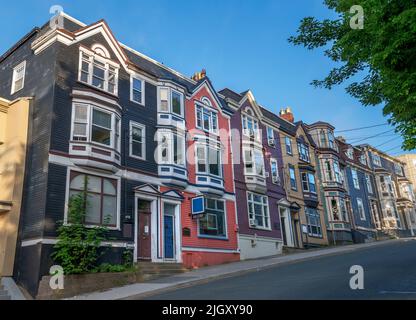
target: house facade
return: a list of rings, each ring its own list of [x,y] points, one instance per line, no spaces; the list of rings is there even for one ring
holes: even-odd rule
[[[12,102],[0,98],[0,202],[0,277],[12,277],[15,264],[15,257],[24,188],[24,177],[26,168],[29,128],[29,118],[31,110],[31,99],[27,98],[18,99]],[[16,80],[17,85],[22,84]]]
[[[223,89],[220,93],[234,113],[231,119],[232,139],[234,150],[233,162],[234,166],[236,197],[239,228],[239,240],[242,260],[281,254],[283,245],[282,223],[281,215],[289,216],[288,210],[289,204],[285,198],[282,170],[283,166],[280,144],[279,126],[269,118],[264,116],[262,109],[258,104],[250,91],[240,94],[236,93],[229,89]]]
[[[376,226],[379,225],[378,213],[379,207],[376,188],[373,174],[369,166],[369,162],[365,153],[360,148],[347,144],[345,140],[341,138],[337,138],[340,154],[346,165],[345,176],[348,186],[350,203],[352,212],[351,218],[352,235],[354,243],[359,243],[375,241],[377,237],[377,231]]]
[[[307,126],[308,132],[314,141],[317,147],[318,159],[319,177],[322,187],[322,197],[327,219],[326,218],[328,237],[329,244],[347,244],[353,241],[351,228],[352,214],[351,203],[345,172],[346,164],[340,154],[339,147],[334,135],[335,128],[330,124],[323,122],[317,122]]]
[[[408,155],[397,156],[396,158],[402,162],[406,164],[404,168],[406,176],[411,182],[412,184],[413,192],[416,193],[416,154],[406,154]]]
[[[206,165],[211,171],[195,173],[195,167],[188,167],[186,146],[193,143],[187,141],[187,122],[191,123],[195,116],[193,104],[197,100],[204,104],[210,100],[212,110],[217,114],[218,128],[228,130],[231,113],[219,101],[212,87],[185,76],[119,43],[104,20],[87,26],[67,15],[63,15],[63,29],[53,29],[47,24],[41,28],[36,28],[0,58],[1,76],[0,95],[10,100],[28,96],[33,98],[33,112],[29,120],[30,125],[28,163],[21,214],[15,277],[35,297],[41,277],[49,274],[49,269],[54,263],[50,257],[57,240],[57,230],[61,223],[69,223],[68,208],[71,197],[80,193],[87,187],[88,206],[85,223],[89,227],[102,226],[109,228],[111,241],[104,245],[109,247],[102,261],[121,264],[126,250],[133,252],[134,261],[144,261],[164,263],[181,263],[188,267],[193,267],[239,260],[232,165],[221,166],[229,161],[230,154],[226,152],[230,140],[218,141],[214,149],[218,151],[219,163]],[[204,196],[205,215],[193,218],[190,204],[195,196]]]

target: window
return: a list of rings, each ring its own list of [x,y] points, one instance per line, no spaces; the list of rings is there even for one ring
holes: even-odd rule
[[[289,137],[285,137],[286,153],[289,155],[293,155],[292,144],[292,142],[290,138]]]
[[[243,115],[242,117],[243,127],[243,134],[250,137],[255,138],[259,140],[260,139],[259,132],[259,128],[258,121],[256,120],[251,116],[247,115]],[[247,113],[251,114],[251,112],[249,110]]]
[[[309,182],[309,186],[310,192],[315,193],[317,192],[316,186],[316,182],[314,174],[310,173],[308,175]]]
[[[77,104],[79,103],[73,105],[73,120],[72,137],[73,141],[82,142],[91,142],[119,150],[120,146],[120,118],[116,114],[89,104]]]
[[[199,220],[199,230],[200,236],[204,236],[226,238],[227,236],[226,225],[225,208],[225,204],[223,200],[206,199],[206,209],[205,214],[203,218]]]
[[[271,168],[272,182],[275,184],[279,184],[280,182],[279,172],[278,167],[278,163],[276,159],[271,159]]]
[[[293,166],[289,165],[289,172],[291,187],[293,190],[297,190],[297,181],[296,177],[295,168]]]
[[[108,92],[112,94],[117,94],[118,88],[118,75],[119,65],[106,58],[82,48],[81,47],[80,56],[79,81],[80,81],[93,86],[97,88]]]
[[[306,215],[308,227],[308,232],[310,236],[317,237],[322,237],[322,230],[320,216],[319,212],[316,209],[312,208],[306,207],[305,212],[306,210]]]
[[[302,186],[303,190],[303,191],[308,192],[309,192],[309,187],[308,174],[306,173],[301,173]]]
[[[350,203],[345,201],[343,198],[340,198],[339,201],[340,203],[341,217],[343,221],[347,222],[349,221],[347,207],[351,206],[350,205]]]
[[[332,131],[329,131],[328,133],[329,147],[332,149],[337,150],[336,146],[335,139],[334,135]]]
[[[333,198],[331,200],[331,208],[334,222],[335,221],[340,221],[339,211],[337,199]]]
[[[134,76],[131,76],[131,100],[136,103],[143,105],[145,104],[145,93],[144,95],[145,89],[145,81]]]
[[[381,159],[379,155],[373,153],[372,156],[373,161],[374,165],[381,167]]]
[[[353,182],[355,189],[359,190],[360,188],[359,178],[358,175],[357,170],[353,169],[351,169],[352,176]]]
[[[222,177],[222,171],[221,152],[220,148],[213,145],[205,144],[207,145],[201,144],[196,144],[196,153],[197,173],[213,175],[218,177]]]
[[[366,220],[365,212],[363,203],[362,199],[357,198],[357,202],[358,212],[361,220]]]
[[[92,176],[79,173],[71,172],[71,179],[69,193],[70,198],[76,196],[82,195],[86,190],[86,205],[87,203],[85,218],[85,225],[98,226],[112,227],[114,228],[118,226],[118,214],[117,191],[117,180],[109,179],[96,176]],[[69,223],[72,222],[68,220]]]
[[[273,128],[269,127],[267,127],[267,137],[269,146],[274,147],[275,147],[275,141],[274,132]]]
[[[394,165],[395,173],[400,176],[403,176],[403,168],[400,164],[394,163]]]
[[[354,160],[354,152],[353,148],[348,148],[347,152],[346,153],[347,157],[352,160]]]
[[[218,129],[218,118],[217,113],[201,106],[197,105],[196,107],[196,111],[197,127],[198,129],[206,131],[206,132],[217,133]]]
[[[310,162],[309,147],[302,143],[298,143],[299,157],[302,161],[309,162]]]
[[[366,174],[365,177],[366,179],[367,189],[369,193],[373,193],[373,188],[371,179],[370,175]]]
[[[301,173],[302,187],[304,192],[307,192],[316,193],[316,185],[315,178],[314,174],[310,173],[303,172]]]
[[[249,221],[250,227],[255,228],[267,229],[269,230],[271,229],[270,222],[270,218],[268,204],[268,197],[255,194],[248,192],[248,201]]]
[[[327,135],[325,131],[324,130],[320,130],[320,138],[321,146],[322,148],[326,148],[328,145]]]
[[[168,113],[172,113],[183,118],[184,114],[184,95],[181,93],[171,88],[165,87],[160,87],[159,90],[159,112]]]
[[[334,164],[334,168],[335,178],[338,183],[342,183],[342,175],[340,169],[339,163],[338,161],[334,161],[333,166]]]
[[[12,83],[11,94],[14,94],[24,88],[25,76],[26,65],[26,61],[25,61],[16,66],[13,70],[13,74]]]
[[[144,125],[134,123],[130,123],[130,156],[132,157],[136,157],[140,159],[145,160],[146,158],[146,139],[146,130]]]
[[[359,160],[361,164],[366,166],[367,165],[367,161],[366,156],[364,153],[360,156]]]
[[[185,167],[185,160],[186,156],[185,149],[185,136],[175,133],[171,131],[158,131],[158,144],[159,142],[158,151],[158,163],[166,165],[176,165],[181,167]]]
[[[262,150],[260,150],[253,148],[246,148],[245,147],[244,152],[245,174],[253,174],[258,175],[264,177],[265,173],[264,162],[263,154]]]
[[[333,181],[333,173],[332,169],[331,162],[327,160],[326,162],[325,160],[325,168],[327,181]]]

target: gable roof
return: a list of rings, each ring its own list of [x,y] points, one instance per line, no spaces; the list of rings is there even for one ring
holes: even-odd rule
[[[308,131],[308,127],[306,125],[303,121],[299,121],[295,123],[296,129],[297,131],[300,128],[302,128],[306,135],[306,137],[311,145],[315,148],[317,147],[314,140]]]

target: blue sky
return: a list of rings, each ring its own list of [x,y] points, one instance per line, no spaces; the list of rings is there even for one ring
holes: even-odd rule
[[[227,87],[239,92],[251,89],[259,103],[276,113],[284,106],[292,107],[296,119],[309,123],[320,120],[330,122],[339,130],[377,125],[386,122],[381,107],[365,107],[348,95],[342,86],[329,91],[312,87],[310,81],[324,77],[333,65],[320,51],[309,51],[301,47],[295,47],[287,42],[289,36],[294,35],[302,18],[308,16],[323,18],[332,17],[333,13],[327,10],[320,0],[243,0],[206,0],[124,0],[78,1],[21,0],[17,2],[3,2],[0,14],[0,25],[1,31],[0,52],[4,52],[32,28],[44,24],[49,18],[49,8],[56,4],[61,5],[66,13],[88,24],[103,18],[107,21],[119,41],[189,76],[205,67],[217,90]],[[384,126],[361,131],[342,133],[345,137],[358,140],[386,132],[382,137],[361,141],[376,146],[384,144],[379,148],[392,154],[401,154],[401,137],[394,134],[392,126]]]

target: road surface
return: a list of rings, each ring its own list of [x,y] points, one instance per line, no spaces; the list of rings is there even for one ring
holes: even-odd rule
[[[416,299],[416,240],[407,240],[363,249],[338,255],[323,257],[291,264],[281,265],[268,269],[190,287],[163,293],[145,298],[149,300],[281,300],[289,300],[300,299],[304,300],[317,299],[321,300],[346,299]],[[350,285],[351,276],[350,268],[355,265],[363,266],[364,272],[364,290],[351,290]]]

